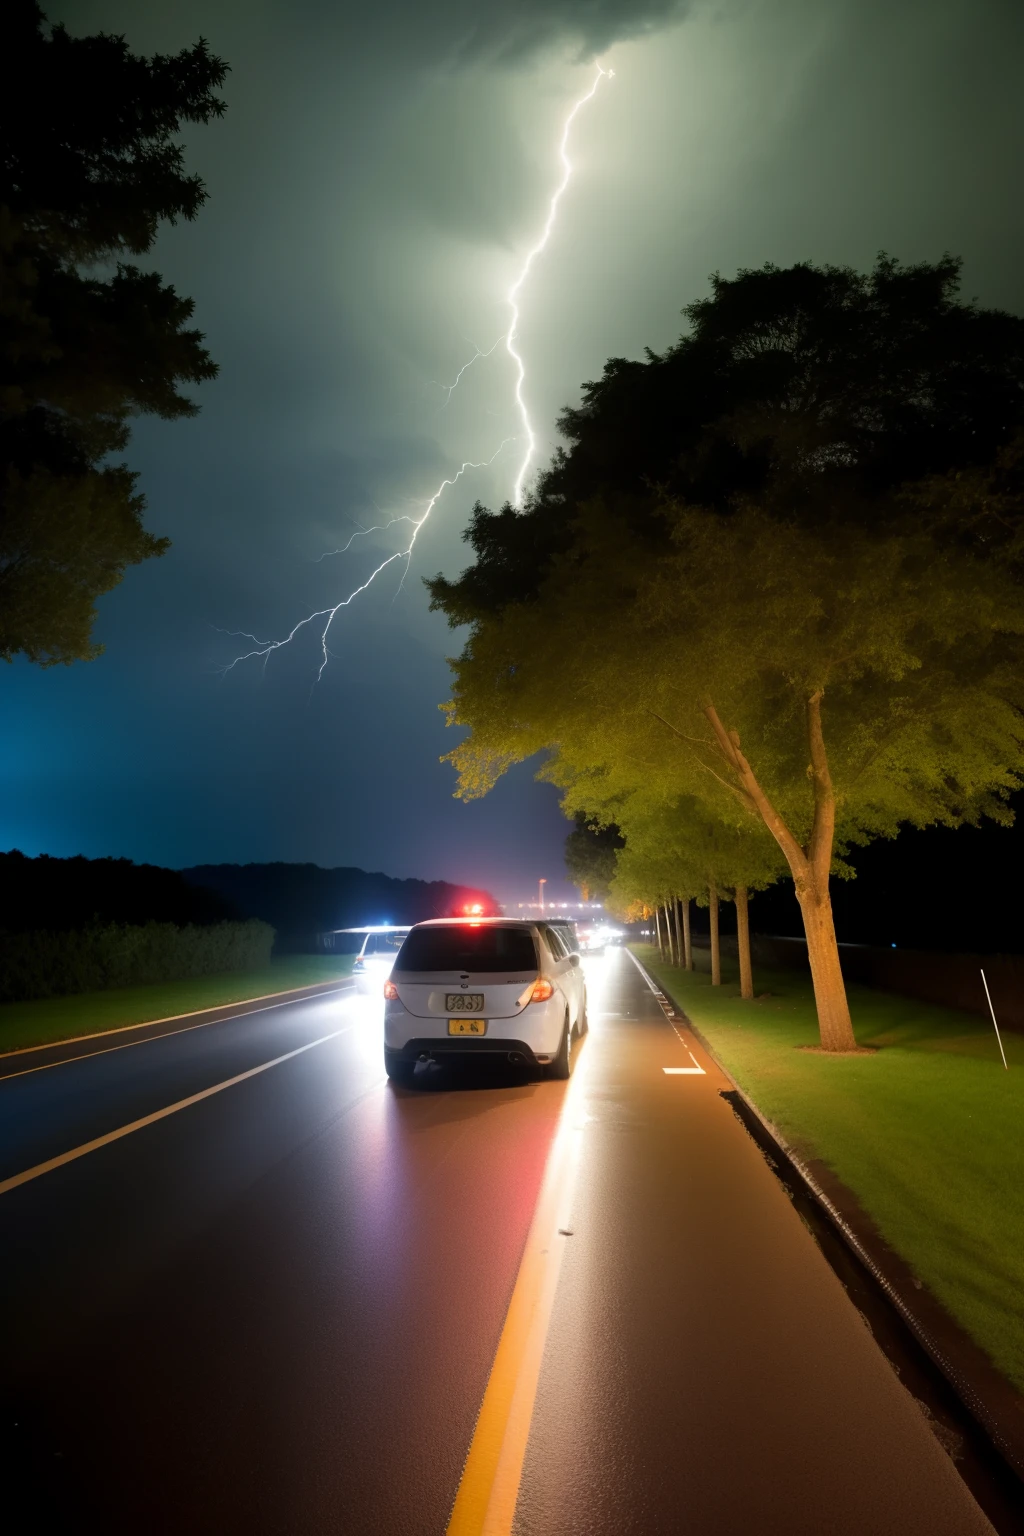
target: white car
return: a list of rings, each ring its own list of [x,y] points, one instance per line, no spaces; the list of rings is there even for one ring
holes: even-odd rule
[[[557,931],[545,923],[501,918],[438,919],[415,925],[402,946],[385,987],[385,1070],[394,1081],[408,1081],[417,1062],[481,1054],[545,1068],[549,1077],[566,1078],[570,1075],[572,1041],[587,1030],[586,989],[579,955],[571,952]]]
[[[361,948],[353,963],[353,975],[358,989],[379,997],[381,987],[390,974],[394,961],[410,931],[409,926],[399,927],[382,925],[368,928]]]

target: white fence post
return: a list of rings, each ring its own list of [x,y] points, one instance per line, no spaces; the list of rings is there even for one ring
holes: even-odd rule
[[[999,1047],[1004,1067],[1008,1071],[1008,1066],[1005,1055],[988,985],[983,968],[980,973],[982,978]]]

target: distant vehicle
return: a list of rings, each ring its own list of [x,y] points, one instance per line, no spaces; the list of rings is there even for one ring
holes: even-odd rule
[[[353,973],[358,989],[379,997],[381,987],[390,975],[394,961],[410,931],[410,926],[399,927],[381,925],[368,928],[361,948],[353,963]]]
[[[539,1066],[551,1077],[565,1079],[570,1075],[572,1041],[587,1031],[586,989],[579,954],[573,951],[553,924],[522,919],[476,918],[430,920],[411,928],[385,984],[384,1063],[390,1079],[409,1082],[417,1061],[484,1054],[521,1065]]]
[[[624,930],[608,923],[589,923],[578,927],[579,946],[582,952],[602,951],[609,945],[622,944],[625,937]]]

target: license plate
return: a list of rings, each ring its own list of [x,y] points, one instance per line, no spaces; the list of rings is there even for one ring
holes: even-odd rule
[[[484,994],[464,993],[446,994],[446,1010],[447,1014],[464,1013],[480,1014],[484,1008]]]
[[[486,1020],[462,1017],[448,1020],[448,1032],[450,1036],[480,1036],[486,1033],[487,1024]]]

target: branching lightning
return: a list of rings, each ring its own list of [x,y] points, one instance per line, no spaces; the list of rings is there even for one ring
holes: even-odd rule
[[[438,387],[446,391],[445,407],[450,402],[452,395],[458,386],[465,372],[477,361],[491,356],[505,338],[503,334],[497,338],[490,348],[483,350],[477,349],[472,358],[461,367],[452,385],[438,384]]]
[[[413,520],[413,532],[407,546],[383,559],[364,581],[339,602],[310,614],[298,621],[284,638],[273,641],[261,641],[257,637],[240,632],[220,631],[224,633],[253,640],[254,648],[240,655],[220,669],[224,675],[245,661],[261,657],[265,664],[274,652],[287,646],[305,628],[323,619],[319,634],[322,657],[315,681],[321,679],[329,658],[327,642],[329,632],[336,615],[370,587],[381,573],[396,562],[405,560],[407,569],[411,559],[417,536],[443,492],[458,481],[468,469],[485,467],[492,464],[511,439],[506,438],[488,460],[480,461],[465,461],[453,475],[443,480],[431,497],[420,517]]]
[[[377,525],[367,528],[358,528],[350,537],[346,544],[334,550],[325,551],[316,557],[315,563],[319,563],[334,556],[347,553],[356,539],[377,532],[384,532],[399,523],[405,522],[413,524],[417,524],[417,519],[410,514],[396,516],[381,525]]]
[[[536,452],[537,442],[524,395],[526,364],[516,345],[520,318],[520,295],[535,262],[547,246],[555,226],[560,203],[572,177],[573,167],[568,152],[570,134],[577,115],[595,96],[603,79],[611,78],[614,72],[598,64],[594,80],[588,91],[575,102],[564,121],[558,148],[563,174],[549,201],[547,216],[538,240],[526,253],[517,276],[504,298],[509,312],[508,328],[487,350],[476,349],[473,356],[459,370],[452,385],[441,384],[447,405],[467,370],[477,362],[491,356],[502,342],[515,370],[514,399],[521,429],[517,439],[506,437],[487,460],[463,462],[457,471],[439,484],[420,515],[398,515],[374,527],[357,529],[340,549],[324,552],[317,561],[346,553],[358,538],[385,531],[402,522],[411,524],[412,532],[406,545],[383,559],[363,582],[337,603],[306,615],[280,640],[262,641],[247,632],[219,630],[223,634],[252,641],[252,648],[219,669],[225,675],[247,660],[262,659],[265,668],[272,654],[288,646],[307,626],[318,629],[321,658],[315,681],[320,681],[329,659],[328,636],[339,611],[349,606],[391,566],[405,562],[396,595],[401,592],[419,533],[445,490],[456,484],[468,470],[492,465],[510,441],[526,441],[514,486],[511,503],[521,506],[525,481]]]

